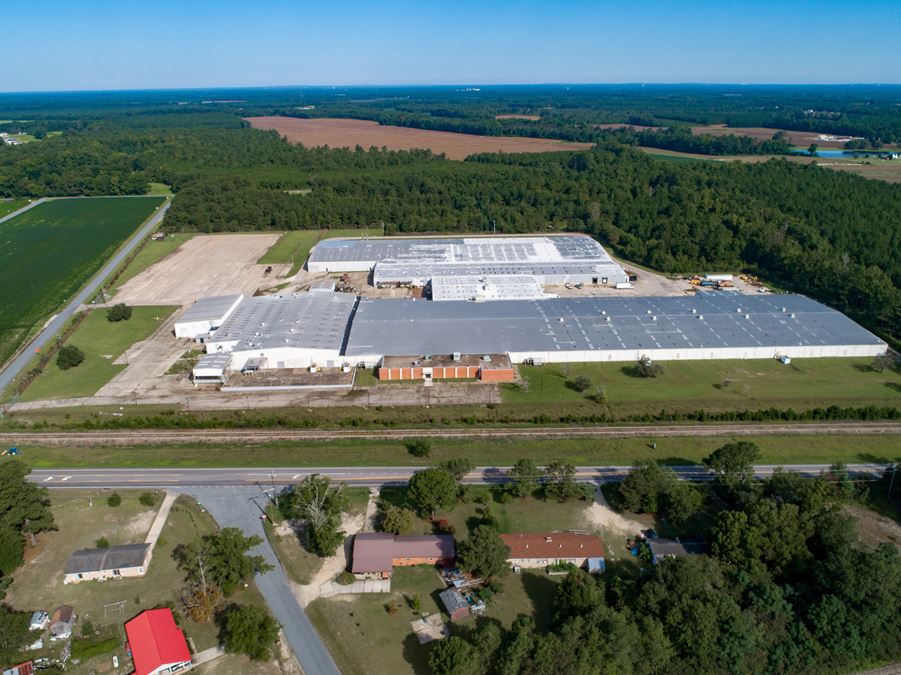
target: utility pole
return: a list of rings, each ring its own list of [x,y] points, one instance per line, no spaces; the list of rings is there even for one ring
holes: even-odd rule
[[[493,229],[493,235],[496,235],[496,220],[493,219],[492,221]]]
[[[898,469],[898,465],[894,464],[892,468],[892,475],[889,486],[887,495],[890,500],[891,498],[893,487],[894,481],[897,474]]]
[[[270,473],[273,497],[274,502],[277,510],[279,509],[278,498],[278,494],[275,487],[274,478],[274,473],[271,469]]]

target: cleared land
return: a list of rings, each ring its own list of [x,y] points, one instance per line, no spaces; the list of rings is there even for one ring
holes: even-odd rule
[[[193,233],[173,233],[167,235],[164,240],[149,240],[123,271],[116,283],[119,288],[131,279],[176,251],[183,244],[195,236]]]
[[[338,229],[334,230],[297,230],[284,233],[278,240],[257,262],[262,265],[277,264],[292,265],[284,276],[293,276],[304,264],[312,247],[321,240],[326,239],[340,237],[380,236],[382,233],[380,229]]]
[[[265,266],[256,263],[278,240],[278,234],[224,234],[220,235],[198,235],[182,243],[162,260],[136,275],[122,285],[115,299],[128,304],[186,305],[201,297],[231,293],[251,295],[258,289],[271,286],[281,270],[274,270],[270,276],[264,275]],[[153,246],[164,242],[149,242],[146,247],[154,251]]]
[[[733,440],[746,440],[756,443],[761,449],[760,463],[778,464],[889,461],[901,460],[901,448],[896,434],[847,436],[740,434],[722,437],[665,437],[655,434],[655,428],[649,426],[642,437],[613,439],[583,438],[500,437],[430,438],[431,452],[429,458],[416,458],[409,453],[402,439],[360,439],[321,441],[283,441],[249,446],[238,441],[188,445],[165,444],[106,447],[100,442],[84,447],[41,447],[38,443],[17,441],[21,451],[20,460],[35,468],[240,467],[427,466],[449,459],[466,458],[480,466],[512,465],[520,457],[530,457],[540,462],[559,459],[581,466],[627,465],[637,460],[654,459],[678,465],[697,463],[717,448]]]
[[[0,200],[0,217],[7,215],[27,205],[30,200],[22,198],[22,199]]]
[[[541,115],[519,114],[499,114],[495,115],[495,119],[500,120],[514,120],[537,121],[541,119]]]
[[[725,125],[706,125],[704,126],[696,126],[691,128],[693,134],[698,135],[724,136],[728,135],[747,136],[759,141],[772,139],[773,135],[781,131],[787,135],[789,143],[793,145],[806,148],[812,143],[822,148],[843,148],[846,141],[830,141],[818,140],[819,135],[835,135],[809,131],[796,131],[773,128],[751,127],[729,127]]]
[[[21,396],[22,401],[87,396],[94,394],[127,366],[115,362],[131,345],[150,336],[175,309],[174,307],[134,307],[131,320],[110,323],[106,317],[106,309],[100,308],[93,310],[79,326],[66,343],[78,346],[85,354],[85,359],[79,366],[66,370],[61,370],[53,359]]]
[[[273,116],[247,118],[254,128],[277,131],[289,141],[311,147],[319,146],[340,147],[386,147],[392,150],[406,150],[426,148],[437,154],[443,153],[448,159],[461,160],[472,154],[505,152],[511,153],[575,151],[589,149],[593,144],[521,137],[493,137],[381,125],[376,122],[365,120],[330,118],[304,119]]]
[[[893,370],[876,371],[871,368],[872,359],[863,358],[794,359],[787,367],[775,360],[673,361],[663,363],[666,372],[658,378],[642,378],[637,375],[635,365],[630,363],[600,363],[550,364],[543,366],[519,366],[520,376],[529,380],[528,392],[514,385],[504,385],[504,402],[554,404],[567,402],[580,403],[603,387],[609,407],[615,410],[619,408],[657,410],[661,407],[713,411],[751,407],[762,402],[778,407],[807,407],[815,402],[839,405],[858,405],[868,403],[901,405],[901,373]],[[583,392],[576,391],[575,380],[580,377],[590,378],[589,387]]]
[[[5,361],[19,346],[29,333],[51,314],[101,267],[103,263],[164,200],[154,198],[138,197],[56,199],[46,202],[0,225],[0,287],[7,289],[0,301],[0,361]]]
[[[155,549],[145,577],[120,581],[92,582],[70,585],[62,584],[62,572],[69,555],[76,549],[93,547],[97,538],[106,537],[111,545],[143,542],[158,507],[140,505],[138,492],[121,491],[122,503],[118,508],[106,505],[108,493],[80,491],[53,492],[51,496],[57,531],[38,535],[36,548],[26,548],[26,563],[13,573],[13,585],[8,589],[6,601],[18,609],[51,611],[62,602],[73,606],[79,618],[74,635],[79,637],[86,619],[97,628],[108,627],[117,637],[124,634],[120,625],[143,610],[172,603],[179,606],[182,575],[171,556],[176,546],[218,529],[211,517],[197,506],[193,499],[181,497],[174,503]],[[200,651],[217,645],[218,628],[214,622],[197,624],[182,612],[181,626]],[[119,639],[116,650],[83,664],[78,672],[105,672],[114,653],[123,663],[126,657]],[[263,605],[263,600],[252,583],[234,597],[237,602]],[[123,613],[104,611],[104,605],[123,601]],[[243,659],[229,656],[222,658],[240,663]]]

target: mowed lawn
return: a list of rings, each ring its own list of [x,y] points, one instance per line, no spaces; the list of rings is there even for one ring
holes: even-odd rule
[[[44,203],[0,225],[0,288],[4,289],[0,302],[0,361],[6,360],[34,328],[52,314],[86,282],[112,254],[162,202],[163,198],[145,197],[88,198],[56,199]]]
[[[788,367],[774,360],[675,361],[662,362],[665,374],[653,379],[637,377],[633,363],[578,363],[520,367],[520,374],[529,381],[528,392],[513,385],[504,385],[504,403],[560,404],[583,403],[602,386],[606,394],[608,405],[614,410],[645,409],[649,411],[670,410],[729,410],[769,406],[802,408],[814,405],[861,405],[869,403],[896,405],[901,403],[901,372],[888,370],[879,373],[871,368],[872,358],[822,358],[818,359],[794,359]],[[579,392],[572,385],[579,376],[588,377],[591,383],[587,391]]]
[[[289,275],[295,274],[304,264],[312,247],[319,241],[330,238],[343,237],[380,236],[382,233],[380,229],[345,229],[323,230],[297,230],[284,233],[274,245],[258,260],[259,264],[293,264]]]
[[[95,308],[78,327],[67,342],[80,348],[85,354],[84,360],[78,367],[62,370],[58,367],[54,358],[19,398],[24,401],[88,396],[92,395],[127,366],[113,363],[135,342],[148,338],[177,308],[173,307],[155,306],[151,307],[134,307],[132,316],[128,321],[108,322],[106,308]]]
[[[30,200],[22,198],[23,199],[0,200],[0,217],[5,216],[27,205]]]
[[[63,572],[68,556],[77,549],[94,547],[97,538],[106,537],[111,545],[143,542],[163,498],[163,493],[158,493],[157,506],[149,507],[139,504],[137,491],[119,491],[123,501],[119,507],[109,507],[106,502],[109,492],[80,491],[55,491],[50,494],[57,531],[39,535],[37,549],[26,548],[26,563],[14,572],[12,585],[8,591],[6,601],[17,609],[28,610],[42,609],[50,611],[62,603],[73,605],[82,622],[87,618],[96,626],[126,621],[144,609],[157,607],[173,601],[177,606],[184,576],[177,568],[171,554],[177,545],[190,543],[198,537],[218,530],[214,520],[189,497],[179,497],[173,505],[156,546],[145,577],[124,580],[63,585]],[[200,650],[217,645],[217,627],[212,623],[197,624],[183,614],[182,626]],[[232,598],[239,602],[263,603],[254,585]],[[125,600],[124,613],[104,611],[104,605]]]

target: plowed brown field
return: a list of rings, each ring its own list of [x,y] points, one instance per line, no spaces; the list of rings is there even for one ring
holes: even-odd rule
[[[366,120],[326,118],[307,119],[272,116],[247,118],[254,128],[277,131],[289,141],[307,146],[352,147],[386,147],[392,150],[407,150],[421,148],[431,149],[435,154],[444,153],[448,159],[461,160],[472,154],[501,152],[512,153],[568,151],[591,149],[592,144],[523,137],[506,137],[484,136],[382,125]]]
[[[758,141],[769,140],[779,131],[783,131],[788,135],[788,140],[792,145],[805,148],[813,143],[822,148],[843,148],[845,141],[825,141],[817,140],[820,132],[782,130],[778,129],[753,127],[752,128],[728,127],[724,125],[692,126],[692,131],[694,135],[706,134],[714,136],[723,136],[731,134],[738,136],[748,136]]]

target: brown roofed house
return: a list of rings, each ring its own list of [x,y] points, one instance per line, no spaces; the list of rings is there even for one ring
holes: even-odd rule
[[[386,578],[390,577],[395,566],[410,566],[424,564],[451,564],[455,558],[454,538],[449,535],[401,536],[388,533],[361,533],[354,537],[352,572],[359,577],[369,577]]]
[[[569,532],[545,532],[543,533],[528,533],[500,534],[501,539],[510,549],[508,560],[511,565],[526,568],[537,568],[559,563],[570,563],[582,568],[588,565],[589,560],[603,560],[604,554],[603,543],[599,537],[589,534]]]

